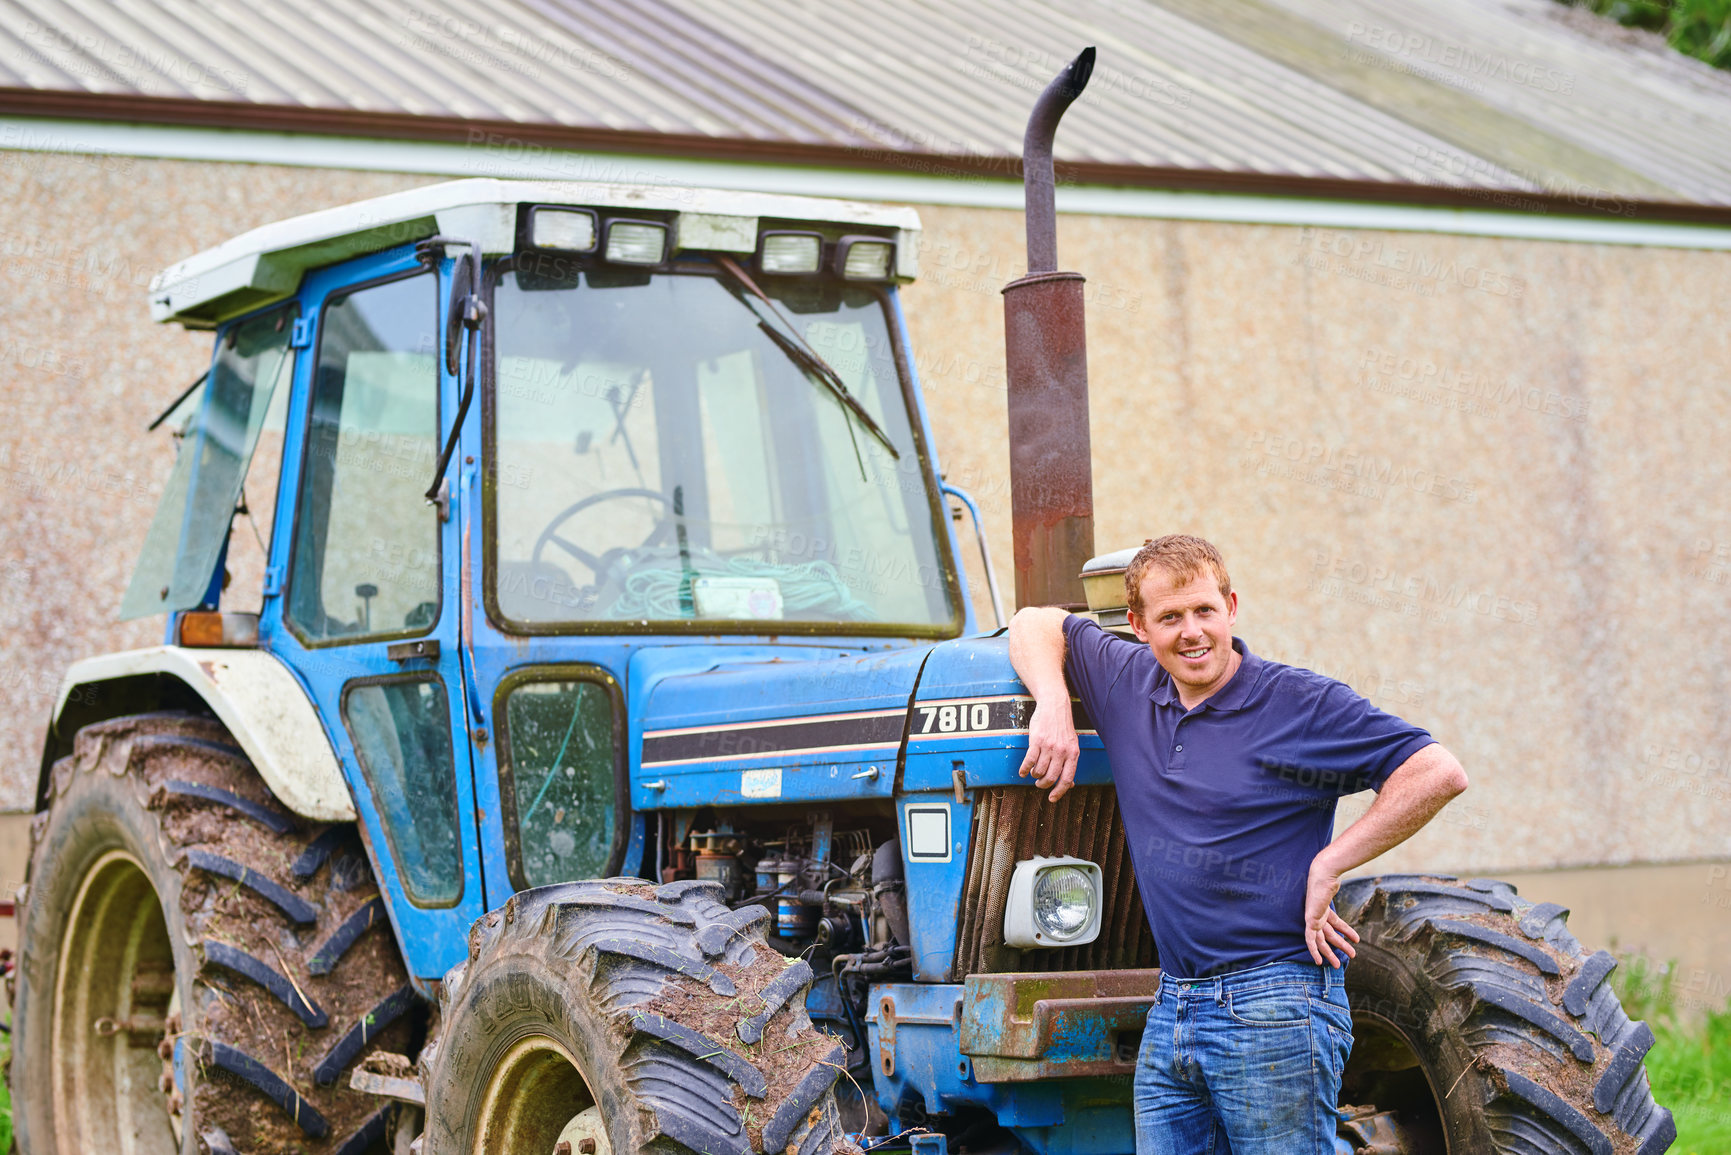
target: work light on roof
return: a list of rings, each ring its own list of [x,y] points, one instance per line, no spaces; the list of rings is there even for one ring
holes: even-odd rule
[[[530,225],[530,242],[535,248],[584,253],[591,252],[596,248],[597,232],[597,215],[593,210],[558,208],[539,206],[531,210]]]
[[[761,237],[758,264],[761,272],[774,275],[808,275],[817,273],[820,269],[823,240],[820,233],[777,231],[764,233]]]
[[[668,227],[664,223],[632,220],[612,220],[607,223],[605,258],[609,262],[629,265],[654,266],[665,263],[668,246]]]
[[[893,267],[894,243],[878,237],[850,236],[841,238],[837,245],[835,263],[836,272],[846,280],[887,280]]]

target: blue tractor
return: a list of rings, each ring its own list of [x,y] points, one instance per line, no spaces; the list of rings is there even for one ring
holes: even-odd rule
[[[1111,769],[1085,718],[1078,786],[1056,804],[1018,775],[1031,705],[996,630],[975,620],[956,525],[973,502],[943,482],[896,290],[916,276],[918,217],[910,209],[707,189],[471,179],[416,189],[256,229],[168,269],[149,293],[155,318],[216,334],[210,369],[170,415],[179,454],[124,605],[125,616],[168,615],[164,645],[82,661],[67,674],[43,756],[14,975],[11,1079],[19,1148],[30,1155],[274,1155],[278,1153],[817,1155],[846,1150],[1107,1155],[1132,1151],[1130,1081],[1159,961],[1119,822]],[[1661,1152],[1674,1132],[1641,1067],[1652,1033],[1626,1017],[1605,979],[1614,960],[1576,944],[1557,905],[1530,903],[1499,882],[1405,875],[1350,882],[1338,904],[1364,938],[1348,976],[1357,1027],[1337,1149],[1377,1152]],[[1082,569],[1103,623],[1123,622],[1122,556],[1092,560],[1080,277],[1055,271],[1050,135],[1091,67],[1091,50],[1053,82],[1028,129],[1030,272],[1007,291],[1019,602],[1079,604]],[[257,614],[225,610],[225,591],[247,540],[262,557]]]

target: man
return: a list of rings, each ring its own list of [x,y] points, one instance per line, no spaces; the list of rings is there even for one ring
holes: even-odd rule
[[[1353,1039],[1341,971],[1359,936],[1331,907],[1343,874],[1409,838],[1468,784],[1463,767],[1424,730],[1379,710],[1340,682],[1257,657],[1231,632],[1238,604],[1219,550],[1199,537],[1175,535],[1146,542],[1125,572],[1130,622],[1142,646],[1111,636],[1091,621],[1053,608],[1023,608],[1009,626],[1010,660],[1036,701],[1023,773],[1058,800],[1072,784],[1079,752],[1068,700],[1072,686],[1098,728],[1112,768],[1128,844],[1163,968],[1158,1000],[1150,1011],[1134,1078],[1137,1155],[1325,1155],[1333,1150],[1339,1083]],[[1367,813],[1330,843],[1336,798],[1369,787],[1379,794]]]

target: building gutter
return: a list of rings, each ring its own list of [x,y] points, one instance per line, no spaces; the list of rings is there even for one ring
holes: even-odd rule
[[[1024,200],[1019,161],[990,157],[947,157],[882,150],[777,146],[732,158],[676,154],[682,138],[642,134],[642,153],[560,147],[535,141],[527,126],[468,122],[462,142],[186,125],[133,123],[0,115],[0,151],[69,155],[95,163],[112,156],[423,174],[430,176],[621,182],[745,190],[918,204],[1020,211]],[[1063,213],[1300,227],[1440,233],[1530,240],[1713,250],[1731,250],[1731,207],[1619,201],[1619,212],[1590,214],[1567,197],[1544,197],[1515,190],[1483,190],[1169,169],[1058,164],[1056,202]],[[1426,196],[1452,203],[1402,203]],[[1493,207],[1513,202],[1517,212]]]

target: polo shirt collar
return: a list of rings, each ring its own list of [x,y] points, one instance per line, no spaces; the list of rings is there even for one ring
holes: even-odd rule
[[[1222,690],[1206,699],[1202,705],[1219,712],[1235,711],[1243,707],[1260,677],[1264,661],[1252,652],[1241,638],[1234,636],[1231,644],[1241,657],[1240,667]],[[1170,676],[1162,668],[1150,696],[1155,704],[1163,706],[1182,705]]]

